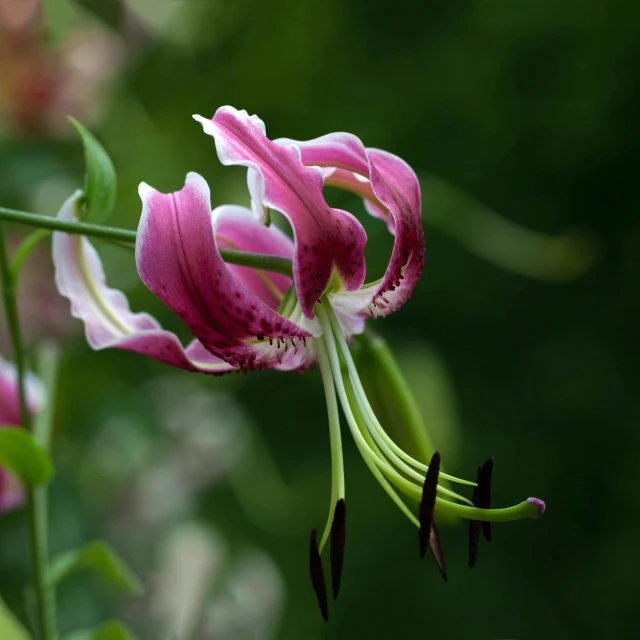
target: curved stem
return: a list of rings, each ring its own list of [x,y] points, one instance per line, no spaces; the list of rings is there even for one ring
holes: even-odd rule
[[[17,283],[21,269],[23,265],[33,250],[39,243],[42,240],[48,237],[51,232],[47,229],[37,229],[26,237],[15,252],[12,263],[13,275]]]
[[[376,366],[384,375],[384,383],[390,395],[396,397],[397,401],[394,405],[394,410],[399,413],[399,420],[409,429],[411,440],[419,451],[423,461],[429,461],[436,449],[430,437],[419,408],[416,399],[410,389],[408,383],[393,356],[385,340],[379,336],[366,332],[360,338],[365,342],[368,352],[375,362]]]
[[[136,242],[136,231],[86,223],[60,220],[53,217],[4,208],[0,207],[0,220],[7,220],[45,229],[105,239],[129,245]],[[231,249],[219,248],[220,254],[224,261],[231,264],[292,276],[292,260],[283,257],[253,253]]]
[[[399,495],[395,489],[378,468],[360,449],[364,461],[371,472],[392,500],[416,527],[420,527],[419,521]],[[361,433],[368,442],[369,446],[375,449],[376,445],[368,434],[364,419],[359,411],[353,414]],[[351,382],[347,374],[343,378],[346,392],[349,400],[352,405],[356,404],[355,396]]]
[[[393,462],[408,475],[422,483],[425,476],[412,470],[404,463],[408,463],[417,469],[426,472],[428,466],[414,459],[408,454],[391,439],[380,424],[367,398],[345,339],[340,328],[338,319],[329,305],[327,312],[334,331],[335,339],[346,366],[356,392],[356,396],[361,403],[364,416],[372,427],[372,433],[385,453],[393,460],[397,459],[398,463]],[[475,486],[476,483],[469,481],[441,472],[439,477],[464,485]],[[439,490],[459,499],[467,501],[467,499],[439,485]]]
[[[39,635],[43,640],[55,640],[57,636],[55,629],[53,599],[46,582],[47,560],[46,519],[44,494],[46,487],[27,490],[27,507],[29,526],[29,540],[35,590],[36,594]],[[0,277],[2,282],[3,298],[5,313],[13,347],[16,367],[20,410],[22,426],[29,431],[34,431],[27,404],[25,384],[26,371],[24,350],[16,302],[15,281],[7,253],[3,225],[0,220]]]
[[[332,472],[331,498],[328,519],[319,547],[321,553],[328,538],[333,521],[334,509],[338,500],[345,497],[345,482],[343,457],[340,428],[340,420],[330,361],[323,340],[318,340],[317,346],[318,358],[325,392],[330,431],[330,437]]]

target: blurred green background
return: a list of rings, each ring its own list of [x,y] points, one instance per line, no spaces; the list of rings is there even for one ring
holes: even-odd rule
[[[307,575],[308,530],[325,522],[330,480],[328,433],[320,373],[256,373],[218,378],[192,376],[126,352],[91,353],[76,322],[66,323],[67,305],[51,295],[46,254],[26,265],[36,293],[24,301],[33,349],[46,335],[59,337],[62,353],[55,450],[59,471],[52,488],[52,549],[58,552],[97,537],[108,537],[150,586],[142,603],[124,603],[79,576],[59,591],[61,627],[66,630],[92,625],[109,614],[124,616],[143,638],[157,638],[148,611],[160,553],[128,500],[150,466],[162,468],[184,436],[162,426],[168,412],[193,425],[190,393],[226,399],[217,423],[236,410],[253,455],[272,456],[243,473],[223,471],[231,447],[225,440],[203,464],[213,473],[172,497],[172,482],[146,499],[146,511],[162,510],[173,497],[178,504],[167,521],[198,520],[216,529],[231,556],[249,547],[261,549],[278,567],[282,592],[272,629],[256,639],[427,637],[455,639],[636,638],[639,569],[637,493],[631,482],[639,461],[638,344],[639,296],[637,155],[640,130],[640,9],[628,0],[427,0],[388,3],[369,0],[136,0],[124,14],[121,2],[48,0],[42,45],[51,57],[67,55],[73,37],[97,28],[109,43],[99,55],[89,47],[77,63],[89,68],[63,107],[92,129],[112,155],[119,177],[119,204],[110,224],[134,229],[141,211],[136,187],[142,179],[162,191],[178,190],[187,171],[198,171],[211,183],[213,203],[248,203],[244,170],[220,167],[212,142],[191,119],[193,112],[207,116],[226,103],[260,115],[270,136],[305,139],[342,129],[408,160],[422,180],[427,248],[426,271],[411,301],[398,314],[369,324],[387,339],[411,379],[450,472],[472,478],[479,461],[495,455],[494,505],[512,504],[534,494],[547,500],[544,518],[495,526],[493,543],[482,545],[476,569],[467,569],[467,523],[441,529],[450,578],[444,585],[432,561],[418,559],[415,531],[373,480],[345,431],[349,531],[343,588],[323,627]],[[54,215],[68,192],[82,184],[82,147],[41,91],[36,105],[17,103],[7,70],[18,64],[3,48],[0,204]],[[0,519],[0,592],[20,615],[20,590],[27,572],[23,513],[12,513]],[[112,285],[126,289],[135,310],[147,309],[186,339],[179,322],[139,284],[131,252],[98,244]],[[329,192],[326,198],[359,214],[369,234],[368,267],[376,277],[383,272],[392,242],[382,225],[368,218],[357,199]],[[254,638],[230,631],[209,637]],[[63,311],[43,313],[44,300]]]

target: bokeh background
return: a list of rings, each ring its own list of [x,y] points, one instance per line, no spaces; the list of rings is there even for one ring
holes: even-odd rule
[[[243,170],[220,167],[212,144],[190,114],[210,115],[225,103],[259,114],[271,137],[309,138],[341,129],[405,158],[421,177],[428,256],[424,276],[409,305],[372,327],[387,339],[410,378],[449,470],[469,478],[486,456],[495,455],[494,504],[508,505],[534,494],[548,501],[544,518],[495,526],[493,543],[483,545],[475,570],[467,569],[467,524],[442,528],[450,581],[444,585],[432,561],[418,559],[416,533],[371,477],[345,432],[349,528],[343,587],[328,624],[322,625],[307,575],[308,530],[324,523],[330,480],[328,434],[320,373],[258,373],[215,378],[185,374],[127,352],[92,353],[53,288],[46,246],[27,263],[22,305],[33,354],[48,337],[61,349],[54,449],[58,472],[52,487],[51,544],[54,553],[98,537],[109,538],[144,580],[148,591],[140,600],[121,600],[80,574],[58,592],[62,630],[91,626],[107,616],[123,616],[142,638],[165,638],[204,592],[202,638],[270,639],[428,637],[453,639],[636,638],[639,560],[636,474],[640,453],[638,383],[640,281],[637,165],[640,101],[640,10],[627,0],[420,0],[416,2],[255,0],[48,0],[36,22],[29,0],[0,0],[0,205],[52,215],[83,178],[83,151],[63,117],[68,112],[94,130],[112,156],[119,178],[118,207],[109,224],[135,228],[141,210],[136,187],[142,179],[164,191],[179,189],[187,170],[199,171],[211,184],[214,203],[248,203]],[[19,616],[24,616],[20,590],[27,576],[24,514],[15,512],[0,519],[0,593]],[[126,289],[134,309],[147,309],[186,338],[183,327],[138,282],[132,252],[99,244],[111,284]],[[367,218],[358,200],[327,191],[327,198],[361,216],[369,235],[368,266],[376,277],[383,272],[391,243],[383,226]]]

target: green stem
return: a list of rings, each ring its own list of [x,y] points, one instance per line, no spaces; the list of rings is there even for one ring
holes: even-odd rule
[[[0,207],[0,220],[6,220],[50,230],[82,235],[114,241],[128,245],[136,242],[136,231],[81,222],[60,220],[53,217],[9,209]],[[283,257],[219,248],[221,256],[225,262],[232,264],[292,276],[292,260]]]
[[[59,351],[55,343],[50,340],[39,346],[37,354],[37,370],[38,376],[47,392],[47,401],[39,411],[33,422],[33,435],[43,449],[49,452],[55,411],[55,399],[57,395]]]
[[[317,352],[325,393],[330,431],[330,439],[332,474],[331,495],[328,519],[319,547],[321,553],[330,533],[333,521],[334,510],[338,500],[345,497],[345,482],[343,456],[340,427],[340,419],[330,360],[325,348],[321,347]]]
[[[411,442],[418,451],[422,461],[427,462],[431,457],[435,449],[414,396],[405,377],[400,369],[384,339],[365,331],[360,341],[368,348],[368,353],[375,363],[374,368],[383,378],[384,389],[388,396],[395,399],[393,407],[399,422],[408,428],[408,435]]]
[[[34,248],[38,245],[40,241],[48,237],[51,232],[47,229],[37,229],[26,237],[15,252],[12,263],[13,274],[16,282],[18,281],[19,275],[23,265],[31,253]]]
[[[36,595],[39,636],[44,640],[55,640],[57,636],[55,629],[52,601],[46,582],[47,551],[46,538],[46,515],[43,508],[43,502],[41,494],[46,488],[35,490],[27,490],[27,507],[29,527],[29,539],[34,583]],[[25,384],[26,369],[24,352],[16,301],[15,282],[7,252],[3,225],[0,221],[0,276],[2,283],[2,293],[8,327],[14,351],[14,356],[17,372],[18,391],[22,426],[32,432],[33,427],[27,404]]]

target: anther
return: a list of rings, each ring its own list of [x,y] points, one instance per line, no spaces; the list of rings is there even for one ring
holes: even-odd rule
[[[345,501],[342,497],[336,504],[330,535],[330,556],[333,600],[337,600],[340,587],[343,567],[346,541],[346,505]]]
[[[492,509],[492,473],[494,462],[494,458],[488,458],[481,467],[478,482],[478,506],[483,509]],[[492,523],[486,521],[482,523],[482,529],[485,539],[490,542],[492,538]]]
[[[472,568],[475,566],[477,558],[480,532],[482,524],[479,520],[469,520],[469,567]],[[475,507],[479,507],[478,500],[478,487],[476,486],[473,491],[472,502]],[[476,481],[479,485],[482,468],[482,465],[478,465],[478,468]]]
[[[439,452],[435,452],[432,457],[428,467],[423,487],[422,499],[420,503],[418,516],[420,525],[419,534],[419,543],[420,557],[424,559],[430,538],[431,530],[433,523],[440,464],[440,456]]]
[[[430,548],[436,563],[445,582],[448,580],[444,554],[440,538],[439,533],[434,522],[431,527],[431,532],[429,540],[429,546]]]
[[[317,539],[317,529],[313,529],[310,536],[309,557],[309,567],[311,580],[314,591],[316,595],[321,614],[324,620],[328,622],[328,600],[324,572],[322,564],[322,560],[319,551]]]

